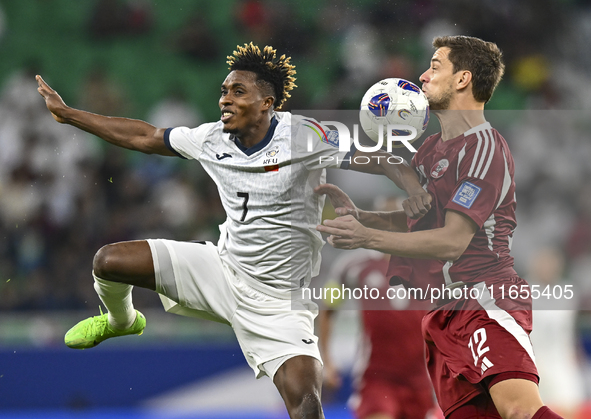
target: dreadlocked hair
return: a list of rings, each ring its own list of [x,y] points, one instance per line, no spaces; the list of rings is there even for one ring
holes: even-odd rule
[[[274,107],[278,108],[291,96],[289,92],[296,86],[294,82],[296,73],[294,65],[290,64],[291,57],[282,56],[276,59],[276,50],[269,46],[265,46],[262,52],[259,47],[252,43],[241,46],[237,46],[237,50],[233,52],[233,56],[228,56],[227,62],[231,71],[238,70],[249,71],[257,74],[257,82],[261,81],[270,85],[273,89],[275,93]]]

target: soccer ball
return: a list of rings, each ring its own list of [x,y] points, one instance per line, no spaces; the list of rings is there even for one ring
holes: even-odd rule
[[[428,99],[418,86],[406,80],[397,78],[387,78],[376,83],[367,90],[361,102],[360,111],[360,124],[365,133],[376,143],[381,143],[387,138],[387,125],[398,125],[399,127],[392,129],[391,136],[406,136],[409,143],[419,138],[426,130],[429,120],[429,110]],[[399,147],[404,145],[398,144],[393,147]],[[415,134],[412,128],[416,130]],[[400,127],[402,125],[407,127]]]

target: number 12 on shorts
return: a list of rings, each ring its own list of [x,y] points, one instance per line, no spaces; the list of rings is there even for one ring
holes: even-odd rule
[[[495,365],[485,356],[483,357],[485,353],[489,352],[490,348],[489,346],[484,346],[486,342],[487,338],[486,330],[483,328],[481,328],[476,330],[470,338],[468,345],[471,351],[474,361],[474,365],[477,366],[479,361],[482,357],[481,365],[481,371],[482,375],[487,369]]]

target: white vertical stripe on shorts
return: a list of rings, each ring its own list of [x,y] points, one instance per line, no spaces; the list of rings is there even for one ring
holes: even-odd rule
[[[482,296],[478,301],[482,307],[486,310],[488,317],[494,320],[512,335],[515,337],[515,338],[528,354],[534,363],[535,365],[535,358],[532,345],[528,335],[525,330],[521,327],[511,315],[497,306],[495,300],[490,293],[484,282],[482,282],[475,285],[474,288],[479,290],[478,295]]]

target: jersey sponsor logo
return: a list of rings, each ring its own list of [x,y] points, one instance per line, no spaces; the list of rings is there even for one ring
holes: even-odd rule
[[[272,165],[264,166],[264,168],[265,172],[276,171],[280,170],[279,169],[279,165],[275,164],[276,165]]]
[[[446,171],[449,166],[449,161],[446,159],[442,159],[434,165],[431,170],[431,177],[436,179],[441,177]]]
[[[231,155],[227,153],[222,153],[224,154],[219,155],[221,154],[216,154],[216,158],[219,160],[222,160],[226,158],[232,158],[232,155]]]
[[[455,203],[468,209],[472,206],[476,198],[481,191],[481,188],[467,181],[465,181],[459,188],[451,201]]]
[[[304,343],[309,345],[314,343],[314,340],[312,339],[302,339],[302,343],[303,341]]]

